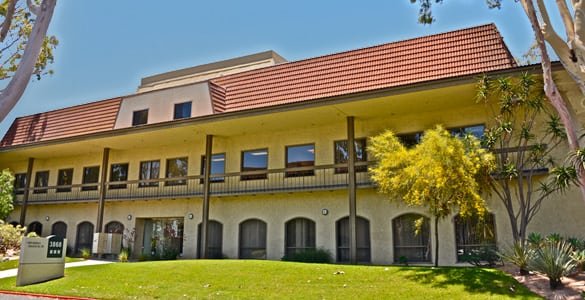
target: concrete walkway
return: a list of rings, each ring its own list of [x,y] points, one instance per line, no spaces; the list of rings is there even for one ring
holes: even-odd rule
[[[66,263],[65,268],[84,266],[95,265],[106,264],[113,263],[113,261],[100,260],[96,260],[88,259],[90,260],[86,260],[75,262]],[[9,270],[0,271],[0,278],[15,277],[17,274],[17,269],[7,269]]]

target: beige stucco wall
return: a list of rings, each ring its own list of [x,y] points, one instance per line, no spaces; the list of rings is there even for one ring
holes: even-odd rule
[[[206,115],[212,114],[213,111],[207,82],[203,82],[169,89],[165,89],[124,97],[116,120],[115,128],[132,127],[133,111],[148,109],[148,124],[163,122],[173,120],[174,108],[175,103],[192,102],[191,117]]]

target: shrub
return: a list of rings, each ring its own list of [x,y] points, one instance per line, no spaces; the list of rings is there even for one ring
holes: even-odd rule
[[[173,260],[177,259],[178,256],[180,252],[174,249],[167,249],[165,248],[159,259],[164,260]]]
[[[32,231],[33,232],[28,232],[30,233],[26,234],[26,237],[31,238],[39,237],[39,236],[36,232]]]
[[[519,267],[521,275],[529,275],[528,266],[530,261],[534,255],[535,251],[536,251],[533,247],[529,247],[527,244],[523,244],[519,242],[515,242],[512,247],[512,248],[503,253],[499,253],[499,255],[503,260],[513,264]]]
[[[534,258],[529,263],[529,267],[533,270],[545,274],[549,279],[550,288],[554,290],[555,289],[562,286],[561,278],[571,273],[575,268],[577,264],[571,257],[572,250],[570,244],[563,240],[557,241],[546,242],[543,246],[535,251]]]
[[[579,251],[574,251],[571,255],[571,257],[577,265],[579,271],[581,272],[585,271],[585,250],[581,250]]]
[[[546,242],[550,242],[554,243],[559,242],[565,239],[559,234],[557,233],[550,233],[546,238]]]
[[[21,225],[14,226],[10,224],[6,224],[0,219],[0,254],[5,254],[9,250],[18,251],[20,248],[22,238],[26,230],[27,229],[20,226]]]
[[[572,247],[574,251],[581,251],[585,250],[585,240],[582,240],[578,238],[572,237],[570,237],[566,239],[569,244],[571,244]]]
[[[128,249],[124,249],[126,248],[122,249],[118,256],[118,260],[121,262],[128,262],[129,253]]]
[[[543,244],[545,240],[540,233],[534,232],[533,232],[529,234],[527,238],[527,241],[531,247],[535,248],[540,248]]]
[[[501,257],[493,247],[482,247],[478,249],[475,249],[465,253],[460,257],[461,261],[467,262],[475,266],[480,267],[494,267],[500,263],[501,265]]]
[[[85,259],[87,259],[91,257],[91,250],[87,248],[82,248],[80,251],[81,257]]]
[[[285,255],[281,260],[288,261],[300,262],[311,263],[330,263],[332,260],[332,256],[330,252],[325,249],[319,248],[317,249],[308,249],[298,252],[293,253],[289,255]]]

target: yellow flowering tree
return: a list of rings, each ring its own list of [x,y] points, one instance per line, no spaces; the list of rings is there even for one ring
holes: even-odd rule
[[[423,206],[428,208],[430,214],[434,216],[435,248],[435,266],[438,266],[439,249],[438,228],[438,221],[457,211],[463,216],[476,215],[483,216],[486,210],[484,201],[481,195],[489,180],[489,174],[494,167],[494,158],[492,154],[481,148],[479,140],[472,136],[460,138],[454,137],[439,125],[435,129],[427,130],[419,144],[412,148],[406,148],[390,130],[370,139],[368,151],[378,163],[370,169],[372,177],[380,192],[388,195],[391,199],[402,202],[410,206]]]

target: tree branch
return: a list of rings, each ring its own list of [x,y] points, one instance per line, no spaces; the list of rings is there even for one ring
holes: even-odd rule
[[[32,2],[32,0],[27,0],[27,5],[32,14],[36,15],[37,17],[41,13],[42,7],[40,7]],[[41,6],[44,5],[45,1],[42,2]]]
[[[5,19],[2,24],[2,26],[0,30],[0,42],[4,41],[9,31],[14,14],[17,0],[11,0],[8,4],[7,10],[6,12]]]
[[[569,10],[567,5],[566,0],[556,0],[557,5],[562,19],[565,26],[565,28],[567,36],[569,42],[575,39],[575,28],[572,17]]]
[[[8,84],[0,96],[0,122],[3,121],[10,111],[15,105],[22,95],[30,79],[45,39],[48,28],[53,15],[57,0],[43,0],[40,7],[35,23],[30,34],[24,50],[22,58],[16,71]]]

